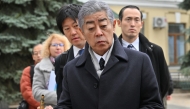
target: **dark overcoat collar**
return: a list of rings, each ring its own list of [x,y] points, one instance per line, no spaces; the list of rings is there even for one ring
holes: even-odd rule
[[[68,51],[68,55],[67,62],[72,61],[70,60],[74,59],[74,54],[73,47],[72,45]]]

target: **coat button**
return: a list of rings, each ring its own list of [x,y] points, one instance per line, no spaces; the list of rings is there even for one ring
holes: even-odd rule
[[[94,87],[95,89],[98,88],[98,83],[94,83]]]

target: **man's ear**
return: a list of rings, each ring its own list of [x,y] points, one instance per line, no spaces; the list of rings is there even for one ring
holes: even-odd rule
[[[121,22],[118,18],[117,23],[120,28],[121,26]]]
[[[143,27],[144,23],[144,21],[141,21],[141,29]]]
[[[114,20],[113,23],[113,28],[115,32],[116,22],[118,21]]]

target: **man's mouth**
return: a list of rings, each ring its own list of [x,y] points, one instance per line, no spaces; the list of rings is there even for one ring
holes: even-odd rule
[[[74,38],[72,38],[72,40],[76,40],[80,38],[76,37]]]

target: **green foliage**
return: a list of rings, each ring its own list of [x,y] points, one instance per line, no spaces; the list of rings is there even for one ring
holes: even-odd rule
[[[190,76],[190,50],[187,54],[182,57],[182,61],[183,61],[181,65],[181,70],[182,74],[184,74],[186,76]]]
[[[182,74],[186,76],[190,76],[190,51],[187,51],[189,52],[182,57],[182,62],[180,70],[181,70]],[[178,6],[183,9],[185,10],[189,10],[190,8],[190,0],[185,0],[178,5]],[[190,27],[188,30],[187,28],[184,32],[185,34],[190,35],[190,29]],[[186,43],[190,43],[190,36],[189,36],[187,40],[186,39]]]
[[[2,100],[11,103],[17,101],[21,99],[20,88],[19,84],[22,71],[26,66],[33,64],[31,53],[32,48],[35,44],[42,43],[50,33],[54,32],[58,32],[55,19],[58,9],[60,9],[63,4],[68,3],[79,3],[75,0],[0,0],[0,101]]]
[[[178,5],[178,6],[183,9],[188,10],[190,9],[190,0],[185,0]]]
[[[187,29],[183,32],[188,35],[189,35],[188,40],[187,38],[186,43],[190,43],[190,28]]]

